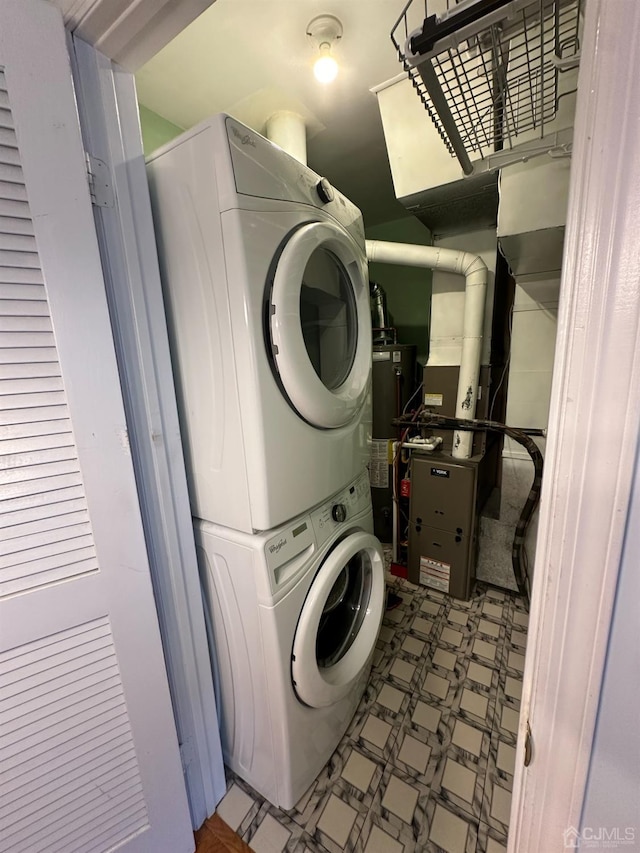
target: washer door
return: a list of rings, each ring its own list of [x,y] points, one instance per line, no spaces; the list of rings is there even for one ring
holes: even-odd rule
[[[349,535],[328,554],[321,566],[309,591],[300,616],[293,646],[292,675],[295,691],[302,701],[312,707],[324,707],[336,703],[349,692],[369,662],[376,642],[384,610],[384,565],[380,544],[373,534],[358,532]]]
[[[315,222],[303,226],[294,232],[282,251],[274,275],[269,310],[270,336],[274,360],[282,385],[291,404],[306,421],[319,428],[335,428],[347,424],[362,408],[367,395],[372,354],[370,310],[366,265],[362,254],[346,232],[328,222]]]

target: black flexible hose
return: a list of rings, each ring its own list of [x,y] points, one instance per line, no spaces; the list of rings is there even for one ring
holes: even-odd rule
[[[530,593],[526,568],[526,557],[524,549],[527,531],[532,517],[539,503],[544,460],[541,451],[532,439],[522,431],[497,422],[485,420],[465,420],[438,415],[422,411],[412,422],[407,415],[393,421],[394,425],[426,427],[437,426],[446,428],[473,431],[489,431],[503,433],[522,445],[528,452],[534,465],[534,479],[528,496],[517,523],[512,548],[512,564],[519,591],[524,597],[528,607]]]

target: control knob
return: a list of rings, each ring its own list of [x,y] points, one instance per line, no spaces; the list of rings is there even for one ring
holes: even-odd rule
[[[325,178],[321,178],[316,185],[316,191],[320,199],[324,203],[328,203],[334,200],[334,191],[329,181]]]
[[[344,522],[347,517],[347,510],[345,505],[338,503],[333,506],[331,512],[333,520],[337,522]]]

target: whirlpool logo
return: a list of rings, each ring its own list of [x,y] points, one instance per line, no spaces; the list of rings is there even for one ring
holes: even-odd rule
[[[269,546],[269,551],[271,554],[278,553],[287,543],[287,538],[281,538],[278,542],[273,544]]]
[[[232,134],[233,132],[234,137],[240,141],[242,145],[250,145],[253,147],[257,147],[254,139],[251,135],[247,134],[242,134],[238,129],[231,125]]]

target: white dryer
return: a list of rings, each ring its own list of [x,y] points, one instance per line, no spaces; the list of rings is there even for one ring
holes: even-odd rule
[[[271,529],[325,499],[359,474],[367,463],[370,420],[371,323],[363,225],[360,211],[323,179],[263,137],[222,114],[185,133],[152,156],[147,164],[181,414],[194,516],[247,532]]]
[[[384,570],[381,546],[374,536],[368,480],[366,473],[327,502],[270,533],[250,535],[199,520],[194,524],[218,685],[222,741],[226,764],[272,803],[286,809],[293,807],[326,763],[349,725],[365,687],[384,610]]]

